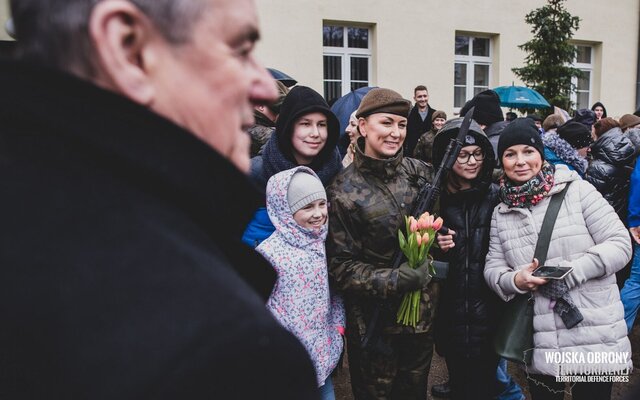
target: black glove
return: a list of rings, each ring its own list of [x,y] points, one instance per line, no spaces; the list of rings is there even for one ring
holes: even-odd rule
[[[429,271],[429,264],[426,260],[422,265],[415,269],[410,267],[407,262],[402,263],[398,269],[398,275],[397,286],[398,292],[408,292],[422,289],[424,287],[430,282],[431,278]]]

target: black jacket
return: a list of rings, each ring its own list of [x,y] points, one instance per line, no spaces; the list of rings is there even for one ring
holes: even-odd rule
[[[408,117],[406,137],[403,146],[405,155],[409,156],[414,154],[414,150],[420,136],[432,128],[432,115],[436,110],[427,105],[427,109],[428,113],[424,121],[422,119],[419,113],[418,105],[415,105],[411,110]]]
[[[499,203],[498,186],[490,183],[495,160],[491,144],[479,127],[473,123],[469,134],[475,138],[475,143],[484,149],[485,157],[481,171],[471,189],[450,193],[445,188],[440,199],[440,212],[446,226],[457,233],[454,237],[455,247],[443,254],[435,253],[436,258],[450,263],[449,273],[441,291],[441,298],[435,324],[437,350],[445,356],[466,357],[477,357],[487,355],[491,351],[491,340],[503,303],[487,285],[484,278],[484,266],[489,247],[491,219],[494,207]],[[433,148],[434,162],[440,164],[444,151],[451,137],[457,134],[461,119],[448,122],[436,135]]]
[[[595,186],[596,188],[612,206],[622,221],[626,222],[630,176],[633,169],[632,164],[635,158],[636,150],[631,140],[618,128],[614,128],[601,135],[591,148],[592,161],[587,169],[585,179]]]
[[[0,203],[0,399],[178,399],[317,398],[314,370],[303,347],[273,319],[263,306],[276,277],[267,262],[239,241],[240,233],[260,199],[243,174],[194,135],[134,102],[68,75],[23,64],[0,61],[0,82],[6,95],[0,98],[0,179],[2,190]]]

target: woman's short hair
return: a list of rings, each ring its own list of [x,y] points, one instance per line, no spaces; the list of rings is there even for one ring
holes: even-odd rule
[[[608,118],[603,118],[598,121],[594,124],[594,132],[595,136],[599,138],[603,134],[612,129],[616,127],[620,127],[620,124],[614,119],[610,117],[606,117]]]

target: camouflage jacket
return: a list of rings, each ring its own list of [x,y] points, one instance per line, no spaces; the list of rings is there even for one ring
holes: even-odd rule
[[[250,157],[254,157],[260,154],[263,147],[275,130],[275,124],[260,112],[254,109],[255,124],[248,130],[251,140],[251,144]]]
[[[437,131],[435,128],[422,134],[419,139],[414,150],[413,157],[419,159],[428,163],[432,164],[432,153],[434,138]]]
[[[366,325],[377,304],[382,305],[379,322],[385,333],[419,333],[430,331],[437,294],[437,284],[431,283],[423,292],[421,307],[421,319],[416,329],[395,324],[396,314],[404,293],[399,293],[397,288],[398,270],[390,268],[394,252],[398,247],[398,229],[404,225],[404,216],[410,214],[413,202],[422,187],[430,181],[432,172],[429,166],[421,161],[403,157],[401,152],[393,158],[380,160],[365,156],[361,150],[362,142],[358,142],[354,160],[350,166],[340,172],[327,190],[330,203],[329,216],[329,236],[327,242],[327,254],[329,262],[329,273],[333,283],[344,295],[347,312],[347,324],[349,329],[358,331],[361,336],[366,333]]]

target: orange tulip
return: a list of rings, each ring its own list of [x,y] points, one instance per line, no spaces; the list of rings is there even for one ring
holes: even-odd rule
[[[423,240],[421,235],[419,233],[415,233],[416,237],[416,241],[419,247],[421,245]]]
[[[412,232],[416,232],[418,229],[418,223],[414,217],[410,217],[410,231]]]
[[[437,231],[438,230],[442,228],[443,224],[443,219],[440,217],[439,217],[434,221],[433,225],[433,229]]]
[[[425,232],[422,237],[422,242],[426,244],[427,243],[429,242],[430,238],[428,232]]]

